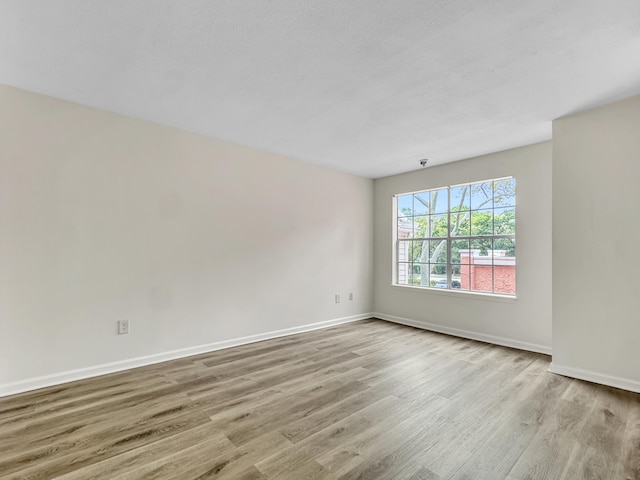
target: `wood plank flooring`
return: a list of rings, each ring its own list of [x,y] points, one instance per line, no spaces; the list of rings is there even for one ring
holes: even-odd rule
[[[372,319],[331,328],[252,344],[0,399],[0,479],[128,480],[139,479],[230,479],[243,480],[274,479],[508,480],[565,479],[640,480],[640,395],[550,374],[547,356],[441,335]]]

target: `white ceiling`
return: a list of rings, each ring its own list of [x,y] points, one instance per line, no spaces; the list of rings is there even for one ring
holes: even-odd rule
[[[89,0],[0,0],[0,83],[10,85],[219,138],[374,178],[417,169],[420,158],[429,157],[430,166],[551,138],[551,119],[640,92],[640,0]]]

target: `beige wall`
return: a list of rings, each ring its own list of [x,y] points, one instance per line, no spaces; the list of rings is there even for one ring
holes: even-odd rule
[[[0,85],[0,394],[100,372],[103,366],[124,367],[243,340],[365,314],[373,310],[385,318],[450,333],[537,351],[553,352],[552,371],[640,391],[639,259],[633,254],[640,232],[635,209],[640,202],[640,96],[554,121],[553,152],[553,270],[552,266],[551,141],[373,181],[274,155]],[[510,175],[517,178],[517,299],[511,300],[392,286],[392,198],[393,194]],[[132,334],[116,336],[116,321],[130,319]],[[334,293],[342,293],[342,303],[334,303]]]
[[[375,181],[374,268],[374,310],[386,318],[426,327],[431,329],[521,348],[550,353],[551,335],[551,142],[547,142],[377,180]],[[444,291],[392,286],[392,196],[396,194],[505,176],[515,176],[517,183],[517,245],[517,296],[515,300]]]
[[[640,240],[640,223],[638,209],[640,202],[640,95],[625,100],[556,120],[553,124],[553,371],[633,390],[640,391],[640,258],[636,251]]]
[[[14,389],[36,377],[95,366],[371,312],[373,181],[270,154],[106,112],[10,88],[0,86],[0,386],[12,384]],[[130,319],[131,334],[116,336],[116,321]],[[334,303],[334,293],[342,293],[342,303]],[[354,293],[354,301],[346,299],[348,291]]]

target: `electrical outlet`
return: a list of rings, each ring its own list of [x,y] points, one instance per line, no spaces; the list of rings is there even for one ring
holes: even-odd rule
[[[353,301],[353,293],[349,293],[348,295],[349,301]]]
[[[335,294],[335,303],[340,303],[340,294]]]
[[[130,330],[130,324],[129,320],[120,320],[122,321],[118,321],[118,334],[120,335],[124,334],[128,334]]]

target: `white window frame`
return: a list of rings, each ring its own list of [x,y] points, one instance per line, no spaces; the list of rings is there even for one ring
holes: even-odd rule
[[[393,248],[392,285],[407,288],[442,292],[443,291],[462,294],[469,294],[489,296],[504,296],[510,298],[515,298],[517,293],[517,259],[514,264],[514,274],[516,278],[516,289],[515,293],[495,292],[495,259],[493,251],[491,256],[492,274],[492,291],[468,290],[452,288],[453,265],[451,261],[452,251],[452,241],[461,240],[469,240],[488,239],[492,241],[496,239],[510,239],[516,242],[517,224],[514,234],[504,234],[456,236],[451,236],[451,189],[459,187],[509,179],[516,179],[512,176],[508,176],[458,184],[402,193],[394,194],[392,206],[393,212]],[[436,191],[447,189],[447,237],[426,237],[398,239],[398,197]],[[419,285],[399,283],[399,265],[402,263],[413,266],[414,262],[403,262],[399,261],[401,243],[409,243],[413,241],[441,241],[446,239],[446,274],[447,284],[446,288],[439,288],[428,285]],[[495,216],[496,205],[492,202],[491,209]],[[516,198],[513,207],[517,218]]]

